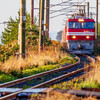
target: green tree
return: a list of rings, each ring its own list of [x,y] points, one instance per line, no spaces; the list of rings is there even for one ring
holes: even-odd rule
[[[12,19],[14,18],[10,17],[6,28],[5,28],[3,33],[2,31],[2,35],[1,40],[3,44],[6,44],[14,40],[17,40],[18,38],[18,30],[20,19],[20,12],[18,12],[18,18]],[[26,31],[30,26],[30,16],[27,12],[26,15]]]
[[[2,32],[2,36],[1,39],[2,43],[6,44],[11,41],[16,40],[18,37],[18,25],[19,19],[17,17],[15,20],[10,17],[7,25],[7,28],[4,29],[4,32]],[[16,23],[15,24],[15,22],[16,22]]]
[[[57,33],[57,38],[56,36],[57,41],[61,42],[62,35],[62,31],[61,31]]]

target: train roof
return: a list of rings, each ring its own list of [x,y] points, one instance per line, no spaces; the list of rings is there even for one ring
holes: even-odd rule
[[[89,17],[85,17],[80,15],[76,15],[76,16],[71,17],[71,19],[80,19],[78,18],[87,19],[91,19]]]
[[[89,17],[79,16],[81,15],[77,15],[73,17],[72,17],[67,20],[68,22],[71,21],[78,21],[80,19],[84,19],[85,22],[95,22],[94,19],[90,19]]]

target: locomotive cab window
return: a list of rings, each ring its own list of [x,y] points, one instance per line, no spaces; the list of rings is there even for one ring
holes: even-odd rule
[[[94,29],[95,27],[94,22],[68,22],[68,28],[71,29]]]

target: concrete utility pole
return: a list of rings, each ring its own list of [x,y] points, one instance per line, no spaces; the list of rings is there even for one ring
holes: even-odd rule
[[[25,14],[26,10],[26,0],[20,0],[20,5],[21,3],[20,8],[20,56],[23,58],[25,58],[25,24],[26,18]]]
[[[50,5],[50,0],[46,0],[45,3],[45,9],[46,7],[45,12],[45,26],[46,34],[49,38],[49,11],[50,7],[49,9]]]
[[[87,2],[87,17],[89,17],[89,2]]]
[[[95,33],[95,37],[98,38],[98,0],[96,0],[96,28]]]
[[[40,25],[39,30],[39,52],[40,52],[42,48],[43,50],[43,37],[44,25],[44,6],[45,2],[44,1],[46,0],[40,0],[40,23],[39,27]]]
[[[31,18],[31,28],[34,23],[34,0],[31,0],[31,13],[30,18],[31,16],[30,20]]]

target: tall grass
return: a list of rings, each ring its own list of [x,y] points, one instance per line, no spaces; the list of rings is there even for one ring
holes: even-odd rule
[[[99,57],[98,55],[97,60],[93,65],[93,63],[91,64],[93,67],[93,69],[89,72],[88,77],[86,77],[85,81],[80,83],[79,86],[79,87],[84,88],[84,87],[87,88],[100,88],[100,55]]]
[[[94,70],[93,79],[96,80],[100,85],[100,56],[98,56],[97,59],[96,63],[92,66],[94,66]]]
[[[22,58],[17,59],[17,57],[11,57],[6,61],[5,62],[0,64],[0,70],[4,72],[9,73],[9,72],[14,70],[17,71],[21,69],[31,68],[41,66],[48,64],[53,64],[58,62],[60,58],[61,59],[64,58],[64,57],[69,55],[66,53],[60,52],[60,50],[54,50],[56,51],[52,50],[48,50],[48,51],[41,52],[39,55],[37,51],[28,51],[27,54],[28,52],[28,57],[24,58],[26,59],[20,59]]]

